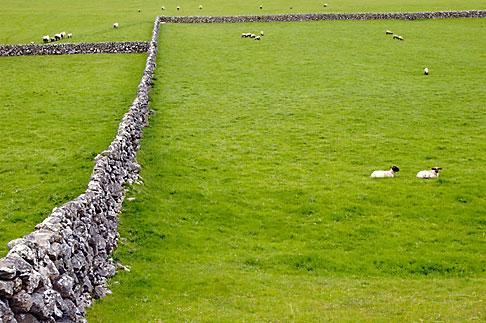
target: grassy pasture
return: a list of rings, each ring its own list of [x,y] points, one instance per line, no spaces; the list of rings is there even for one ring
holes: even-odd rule
[[[92,322],[131,321],[303,321],[334,320],[353,321],[484,320],[485,282],[486,152],[486,93],[485,20],[326,22],[226,25],[167,25],[162,27],[156,85],[152,94],[152,106],[157,112],[146,132],[140,157],[145,185],[133,189],[134,202],[128,202],[121,218],[121,244],[115,258],[132,267],[131,273],[121,273],[111,282],[114,294],[98,302],[88,315]],[[393,163],[402,167],[397,179],[370,180],[371,170],[387,168]],[[444,168],[441,179],[434,181],[416,180],[415,172],[436,165]],[[240,33],[266,31],[262,42],[239,38]],[[383,34],[388,28],[406,37],[401,43]],[[421,75],[425,65],[432,71],[429,77]]]
[[[155,15],[228,15],[327,12],[362,12],[423,11],[479,9],[486,9],[486,0],[427,0],[394,0],[337,0],[333,1],[301,0],[296,1],[292,0],[266,1],[254,0],[242,1],[208,0],[200,1],[190,0],[130,1],[108,0],[103,1],[83,0],[72,1],[52,0],[42,0],[23,2],[15,0],[0,0],[0,43],[20,43],[41,42],[41,36],[47,34],[51,35],[63,31],[74,33],[73,42],[92,41],[148,40]],[[120,29],[114,31],[111,25],[115,22],[120,22]],[[205,7],[201,10],[198,9],[200,3]],[[323,7],[323,3],[328,3],[328,7]],[[162,6],[166,7],[165,11],[160,10]],[[180,11],[175,10],[177,6],[181,7]],[[264,6],[262,10],[258,9],[260,5]]]
[[[108,146],[116,131],[118,123],[133,99],[146,59],[146,55],[74,55],[66,56],[0,58],[0,68],[2,75],[0,86],[0,176],[0,254],[5,254],[7,242],[30,232],[36,224],[42,221],[54,207],[68,201],[84,191],[93,167],[93,157]]]

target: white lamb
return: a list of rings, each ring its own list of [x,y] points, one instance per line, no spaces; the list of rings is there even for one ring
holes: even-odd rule
[[[432,167],[431,170],[423,170],[418,172],[416,176],[417,178],[426,179],[438,178],[439,177],[439,173],[442,168],[438,167]]]
[[[50,36],[48,35],[46,35],[42,37],[42,39],[44,43],[48,43],[50,40]]]
[[[386,171],[382,170],[378,170],[373,172],[372,171],[371,178],[392,178],[396,175],[394,174],[399,171],[399,168],[395,165],[391,167],[390,170]]]
[[[118,29],[119,27],[119,23],[115,22],[113,25],[113,28]]]

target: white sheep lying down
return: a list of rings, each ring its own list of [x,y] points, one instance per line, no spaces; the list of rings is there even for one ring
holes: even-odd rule
[[[384,171],[386,170],[377,170],[372,172],[371,177],[372,178],[392,178],[396,175],[394,174],[399,171],[399,168],[397,166],[393,165],[394,166],[391,166],[390,170]]]
[[[423,170],[418,172],[416,176],[417,178],[426,179],[438,178],[439,177],[439,173],[442,168],[438,167],[432,167],[431,170]]]

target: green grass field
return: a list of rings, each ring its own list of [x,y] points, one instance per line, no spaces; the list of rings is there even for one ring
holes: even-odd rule
[[[98,302],[88,314],[91,322],[138,321],[380,321],[468,321],[485,319],[485,191],[486,63],[484,38],[486,22],[482,20],[403,21],[286,23],[218,25],[167,25],[162,27],[156,84],[152,96],[152,106],[157,112],[146,132],[140,157],[146,186],[133,188],[134,202],[128,202],[121,218],[121,244],[115,258],[133,269],[130,273],[121,273],[112,280],[113,295]],[[400,166],[402,172],[393,180],[370,180],[371,170],[388,168],[392,163]],[[441,179],[434,181],[416,180],[415,172],[436,165],[444,168]],[[240,33],[266,31],[262,42],[239,38]],[[383,34],[388,28],[406,37],[401,43]],[[429,77],[421,75],[425,65],[432,71]]]
[[[5,254],[7,242],[31,232],[36,224],[42,221],[52,209],[84,192],[93,168],[93,157],[108,146],[115,134],[119,122],[133,99],[146,59],[145,55],[76,55],[66,56],[0,58],[0,69],[2,73],[0,88],[0,172],[1,180],[0,195],[0,254]]]
[[[87,315],[90,322],[207,321],[485,321],[486,166],[486,88],[486,20],[473,20],[338,22],[210,25],[164,25],[161,32],[157,74],[150,107],[156,111],[146,132],[139,158],[145,185],[132,188],[121,219],[121,241],[115,259],[132,268],[131,273],[121,272],[110,283],[114,294],[97,302]],[[6,243],[31,231],[54,208],[84,191],[92,169],[94,156],[108,146],[123,115],[134,96],[145,61],[145,55],[76,55],[59,57],[0,58],[0,132],[3,138],[0,144],[0,252],[6,253]],[[39,42],[42,35],[63,31],[74,33],[73,41],[149,40],[155,15],[196,15],[262,14],[296,12],[372,12],[486,9],[486,0],[316,1],[143,1],[37,1],[24,4],[10,0],[0,0],[0,43]],[[368,178],[372,170],[388,168],[393,163],[402,168],[396,179],[379,181]],[[414,178],[416,171],[437,165],[445,168],[439,181],[421,181]],[[239,38],[240,33],[266,31],[262,42]],[[406,37],[404,42],[393,41],[383,33],[386,28]],[[432,71],[429,77],[421,75],[425,65]],[[120,29],[112,30],[113,22],[120,22]]]
[[[155,15],[232,15],[290,13],[343,12],[383,12],[457,10],[486,9],[486,0],[392,0],[368,0],[364,1],[348,0],[320,1],[302,0],[294,1],[288,0],[268,1],[252,0],[244,1],[208,0],[200,1],[192,0],[130,1],[108,0],[103,1],[85,0],[70,1],[54,0],[29,1],[23,4],[16,0],[1,0],[0,21],[0,43],[29,43],[33,41],[40,44],[43,35],[52,35],[64,31],[73,33],[72,42],[96,41],[149,40]],[[117,31],[112,28],[113,22],[117,22],[121,25]],[[199,4],[203,4],[203,10],[198,10]],[[181,7],[180,11],[175,10],[177,6]],[[328,7],[323,7],[324,3],[328,3]],[[259,9],[259,5],[263,5],[263,10]],[[163,5],[167,10],[160,10]]]

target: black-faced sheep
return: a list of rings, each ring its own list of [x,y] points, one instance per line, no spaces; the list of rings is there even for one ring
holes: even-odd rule
[[[372,178],[391,178],[395,176],[395,173],[399,171],[399,169],[398,167],[394,165],[395,166],[391,166],[390,170],[384,171],[386,170],[377,170],[372,172],[371,177]]]

